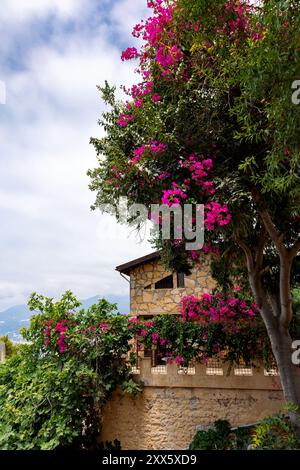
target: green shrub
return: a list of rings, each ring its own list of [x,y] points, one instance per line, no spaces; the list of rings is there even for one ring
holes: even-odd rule
[[[214,423],[214,427],[210,429],[206,430],[201,430],[197,432],[191,445],[190,446],[190,450],[224,450],[228,448],[230,441],[230,425],[228,421],[224,420],[219,420]]]
[[[247,450],[249,446],[251,443],[251,439],[253,430],[253,426],[249,426],[251,427],[240,427],[233,431],[230,436],[230,449],[233,450]]]
[[[214,423],[214,427],[210,429],[197,432],[190,447],[191,450],[246,450],[251,443],[251,435],[253,431],[253,426],[245,427],[241,427],[231,431],[230,423],[225,420],[219,420]]]
[[[228,421],[222,420],[216,421],[213,428],[206,430],[202,430],[197,432],[190,446],[190,450],[245,450],[249,449],[260,450],[300,450],[300,440],[287,414],[288,411],[293,411],[292,406],[294,405],[289,405],[285,410],[273,416],[268,417],[256,425],[231,429]]]
[[[140,384],[133,382],[131,375],[131,368],[126,359],[132,336],[126,316],[115,313],[115,307],[102,299],[98,303],[87,310],[75,311],[80,304],[71,292],[66,292],[58,302],[34,294],[29,301],[30,309],[41,312],[32,317],[29,329],[23,329],[22,334],[27,343],[19,347],[17,352],[0,365],[0,450],[47,450],[69,448],[90,450],[99,448],[98,438],[100,433],[103,408],[107,400],[119,384],[125,391],[135,394],[141,389]]]
[[[264,419],[255,429],[252,439],[252,448],[256,450],[292,450],[296,449],[300,450],[300,439],[296,436],[295,430],[289,418],[283,412],[278,414]]]

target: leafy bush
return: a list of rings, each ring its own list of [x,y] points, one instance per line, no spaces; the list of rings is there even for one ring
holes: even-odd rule
[[[206,430],[202,430],[198,431],[190,447],[191,450],[225,450],[229,447],[230,441],[230,423],[225,420],[219,420],[214,423],[214,427],[210,429]]]
[[[119,383],[125,390],[135,393],[140,390],[140,386],[131,380],[130,368],[126,358],[132,335],[128,327],[128,317],[115,313],[115,306],[103,300],[86,311],[82,310],[73,314],[80,304],[71,292],[66,292],[58,302],[34,294],[28,303],[31,309],[40,311],[31,320],[30,327],[22,332],[28,343],[21,346],[17,353],[0,366],[0,448],[9,450],[70,448],[91,449],[98,448],[97,439],[100,433],[102,412],[105,403]]]
[[[251,438],[253,431],[253,426],[242,427],[231,430],[230,423],[226,420],[219,420],[214,423],[214,427],[205,431],[198,431],[196,434],[190,447],[191,450],[247,450],[251,442]]]
[[[242,427],[232,430],[230,424],[227,420],[219,420],[214,423],[214,427],[207,430],[202,430],[197,432],[190,447],[191,450],[246,450],[251,442],[251,435],[253,431],[253,426],[246,427]]]
[[[255,426],[253,426],[245,427],[239,427],[232,432],[231,434],[230,449],[235,450],[246,450],[248,449],[250,444],[251,444],[251,439],[254,427]]]
[[[296,434],[292,424],[287,415],[282,412],[276,415],[264,419],[255,429],[252,439],[252,448],[256,450],[296,450],[294,449],[300,450],[300,440]]]
[[[232,429],[229,422],[225,420],[219,420],[214,423],[214,427],[206,430],[198,430],[190,446],[190,450],[245,450],[249,449],[260,450],[300,450],[300,439],[296,432],[294,427],[289,418],[287,412],[293,410],[295,406],[291,404],[287,406],[287,410],[266,418],[256,425],[244,426]]]

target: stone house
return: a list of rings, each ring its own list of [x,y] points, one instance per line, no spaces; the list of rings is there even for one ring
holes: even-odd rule
[[[199,364],[183,369],[174,364],[158,362],[153,352],[144,351],[133,371],[135,377],[144,383],[143,393],[134,399],[117,389],[105,408],[101,440],[107,441],[119,440],[123,449],[149,449],[160,450],[187,449],[198,427],[210,425],[218,419],[226,419],[234,426],[253,423],[279,410],[284,402],[280,378],[276,369],[266,371],[260,363],[254,368],[242,366],[230,368],[225,364],[213,361],[205,365]],[[185,295],[199,295],[204,292],[209,292],[216,286],[211,276],[208,263],[203,260],[198,267],[187,274],[166,271],[161,262],[159,252],[155,252],[121,265],[115,269],[130,282],[130,309],[132,315],[147,318],[163,313],[178,314],[181,298]]]
[[[172,272],[165,269],[160,258],[160,252],[158,251],[116,267],[116,270],[120,272],[123,276],[128,276],[130,284],[130,315],[146,317],[164,313],[169,314],[178,314],[181,300],[184,295],[192,295],[199,296],[204,292],[211,292],[215,286],[215,282],[211,276],[208,262],[204,257],[199,268],[191,270],[189,274],[181,272]]]

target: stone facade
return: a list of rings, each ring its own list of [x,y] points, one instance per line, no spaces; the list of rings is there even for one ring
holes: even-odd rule
[[[6,355],[6,348],[4,342],[0,341],[0,363],[3,362],[4,362]]]
[[[142,359],[140,378],[146,383],[142,394],[135,399],[117,390],[105,408],[101,441],[118,439],[121,443],[122,449],[159,450],[185,449],[189,446],[198,426],[211,424],[218,419],[228,419],[233,426],[254,423],[266,416],[278,411],[282,407],[283,397],[279,377],[264,376],[263,369],[254,369],[252,376],[235,376],[233,371],[229,376],[207,376],[203,365],[196,365],[194,375],[178,374],[177,366],[168,365],[165,373],[153,373],[149,359]]]
[[[160,259],[139,265],[130,271],[130,309],[132,315],[153,315],[165,313],[172,314],[177,314],[180,306],[181,300],[184,295],[193,295],[198,296],[204,292],[210,292],[215,287],[215,283],[210,274],[209,265],[206,259],[192,270],[190,275],[186,276],[184,280],[185,284],[184,288],[178,287],[177,280],[177,272],[166,271]],[[167,288],[159,289],[155,288],[155,284],[168,276],[173,276],[173,288]]]

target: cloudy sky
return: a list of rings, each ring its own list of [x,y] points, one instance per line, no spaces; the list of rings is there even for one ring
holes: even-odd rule
[[[129,229],[117,226],[112,218],[90,211],[94,196],[88,189],[87,169],[96,166],[95,152],[89,142],[90,136],[99,136],[101,131],[96,122],[104,108],[95,86],[107,80],[117,85],[130,83],[134,80],[133,65],[119,61],[121,50],[135,43],[130,33],[133,25],[146,14],[146,0],[1,0],[0,35],[0,80],[6,85],[6,104],[0,105],[0,310],[24,302],[32,291],[58,297],[65,289],[72,289],[81,299],[98,294],[127,294],[128,285],[114,270],[116,265],[147,253],[152,250],[145,240],[142,244]]]

